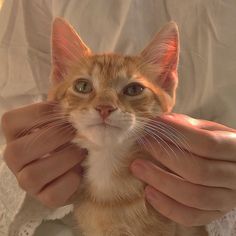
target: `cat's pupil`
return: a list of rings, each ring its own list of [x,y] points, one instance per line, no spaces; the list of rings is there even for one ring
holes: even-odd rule
[[[137,83],[133,83],[129,85],[124,89],[124,94],[130,96],[135,96],[141,94],[143,92],[144,88],[143,86]]]

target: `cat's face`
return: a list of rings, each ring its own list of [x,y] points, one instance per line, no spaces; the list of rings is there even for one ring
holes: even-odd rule
[[[81,136],[98,145],[113,144],[115,139],[118,143],[125,141],[125,139],[137,136],[142,130],[148,119],[159,115],[170,110],[174,104],[177,81],[176,67],[178,59],[178,33],[176,27],[173,23],[157,35],[151,43],[144,49],[142,53],[136,56],[125,56],[113,54],[106,54],[100,55],[92,54],[75,32],[71,26],[61,19],[56,19],[53,28],[53,68],[52,79],[55,84],[50,96],[51,99],[60,101],[70,120],[78,131]]]

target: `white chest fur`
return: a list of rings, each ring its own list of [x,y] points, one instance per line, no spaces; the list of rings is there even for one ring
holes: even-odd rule
[[[118,173],[123,169],[128,170],[128,166],[123,165],[126,163],[127,154],[133,143],[132,141],[126,143],[121,145],[112,145],[106,146],[99,148],[95,148],[89,144],[83,141],[83,147],[88,148],[89,154],[82,164],[85,169],[84,183],[87,188],[89,188],[90,193],[95,197],[103,201],[110,200],[114,199],[114,197],[122,196],[126,195],[129,191],[127,191],[130,187],[127,181],[124,181],[122,177]],[[78,139],[77,143],[81,143]]]

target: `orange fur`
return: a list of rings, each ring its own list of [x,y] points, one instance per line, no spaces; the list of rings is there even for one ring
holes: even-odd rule
[[[176,26],[172,23],[165,27],[145,49],[142,53],[136,56],[126,56],[114,54],[104,54],[100,55],[92,54],[70,26],[61,19],[56,19],[53,28],[53,67],[52,74],[53,86],[49,94],[49,100],[55,100],[60,102],[66,115],[77,130],[77,135],[73,142],[89,150],[89,155],[82,164],[85,170],[85,174],[75,204],[75,218],[77,219],[78,227],[86,236],[145,236],[204,236],[208,233],[201,227],[185,228],[162,216],[145,201],[144,192],[145,184],[134,177],[129,170],[130,163],[138,157],[153,160],[137,143],[138,136],[145,135],[144,126],[148,121],[163,113],[171,110],[174,104],[177,84],[178,40],[178,32]],[[101,118],[95,108],[100,105],[116,107],[116,111],[110,114],[106,122],[101,124]],[[124,91],[126,87],[135,82],[143,86],[144,90],[138,96],[127,96]],[[84,94],[74,90],[79,78],[92,86],[91,92]],[[75,49],[78,56],[72,55]]]

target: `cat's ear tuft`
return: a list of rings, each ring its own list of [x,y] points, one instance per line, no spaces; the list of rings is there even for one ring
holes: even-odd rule
[[[159,33],[157,33],[149,44],[145,48],[141,53],[142,60],[144,65],[148,65],[151,70],[156,74],[155,81],[162,89],[166,91],[173,100],[175,100],[175,92],[178,82],[177,69],[179,57],[179,36],[177,24],[174,22],[170,22],[164,26]]]
[[[91,54],[90,50],[81,39],[72,26],[62,18],[56,17],[53,23],[52,30],[52,79],[55,84],[63,80],[64,76],[67,72],[68,68],[75,63],[82,57]]]

